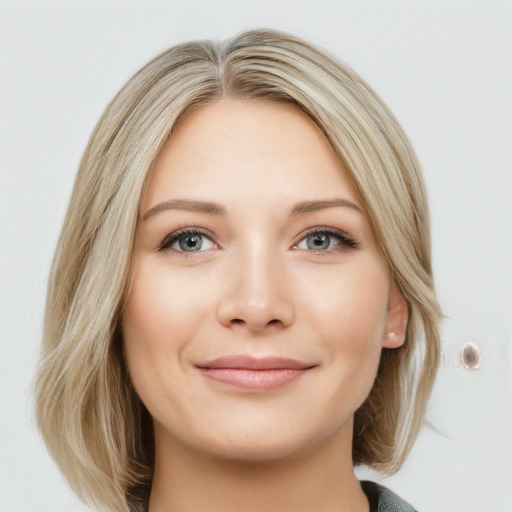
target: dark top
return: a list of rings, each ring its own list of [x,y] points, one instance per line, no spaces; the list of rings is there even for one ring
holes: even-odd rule
[[[370,512],[418,512],[414,508],[390,490],[379,484],[368,481],[361,481],[361,486],[368,499],[370,506]],[[135,512],[135,511],[140,510],[146,512],[148,511],[147,507],[139,509],[135,508],[129,509]]]
[[[390,490],[379,484],[368,481],[361,481],[361,486],[367,497],[370,504],[370,512],[417,512],[414,508]]]

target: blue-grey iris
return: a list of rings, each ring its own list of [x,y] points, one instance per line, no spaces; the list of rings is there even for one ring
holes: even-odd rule
[[[324,250],[328,248],[331,240],[330,235],[326,234],[315,234],[307,237],[307,248],[314,250]]]
[[[186,252],[191,252],[198,251],[201,249],[203,242],[202,235],[193,234],[195,235],[186,235],[180,238],[178,242],[180,249]]]

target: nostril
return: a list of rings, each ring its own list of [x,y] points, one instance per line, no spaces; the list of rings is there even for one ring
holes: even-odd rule
[[[231,326],[242,326],[247,325],[250,329],[252,325],[254,327],[253,323],[247,322],[242,319],[238,318],[235,318],[230,321]],[[258,330],[260,328],[278,326],[282,323],[279,319],[273,319],[269,321],[259,324]]]

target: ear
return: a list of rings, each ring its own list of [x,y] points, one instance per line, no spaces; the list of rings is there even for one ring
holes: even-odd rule
[[[401,347],[405,341],[407,322],[409,313],[407,303],[399,291],[394,282],[391,284],[388,305],[388,314],[384,334],[381,343],[383,348],[395,349]]]

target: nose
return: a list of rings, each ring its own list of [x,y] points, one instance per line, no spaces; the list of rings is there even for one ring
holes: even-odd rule
[[[218,304],[217,315],[219,321],[222,325],[235,329],[244,328],[253,333],[264,332],[288,327],[294,322],[295,314],[289,283],[286,278],[286,274],[276,260],[259,253],[246,258],[243,262],[230,270],[230,274],[226,284],[226,291]]]

